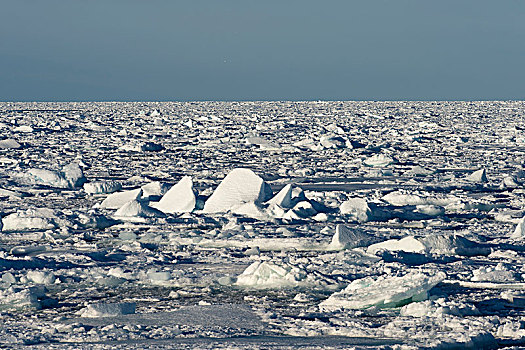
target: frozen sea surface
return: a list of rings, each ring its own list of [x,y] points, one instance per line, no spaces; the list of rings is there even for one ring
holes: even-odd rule
[[[525,156],[525,102],[268,102],[0,103],[0,346],[4,348],[84,349],[137,348],[312,349],[376,349],[519,348],[525,346]]]

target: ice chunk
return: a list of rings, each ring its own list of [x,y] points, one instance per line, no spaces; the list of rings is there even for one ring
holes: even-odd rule
[[[386,155],[382,154],[377,154],[368,158],[363,161],[363,164],[370,167],[384,167],[389,165],[393,163],[394,159]]]
[[[145,204],[136,200],[131,200],[125,204],[115,212],[114,216],[118,218],[121,217],[163,217],[164,215],[162,212],[154,208],[152,208]]]
[[[22,125],[20,126],[16,127],[13,130],[13,132],[32,133],[34,130],[31,126],[27,125]]]
[[[255,288],[273,288],[297,286],[306,279],[307,275],[306,271],[293,266],[289,264],[278,264],[280,265],[265,261],[263,262],[255,262],[248,266],[244,272],[237,277],[236,285]]]
[[[21,231],[44,230],[55,228],[54,218],[57,218],[51,209],[39,208],[37,209],[28,209],[24,211],[18,211],[8,215],[2,219],[2,231]]]
[[[293,189],[291,184],[287,184],[286,186],[281,189],[278,193],[267,202],[267,204],[272,205],[277,205],[281,207],[282,208],[290,208],[293,206],[292,197],[292,193]]]
[[[107,194],[122,190],[122,186],[119,182],[115,181],[97,181],[95,182],[85,183],[83,187],[83,188],[86,193],[93,194]]]
[[[45,296],[43,289],[32,287],[23,289],[11,287],[4,290],[0,289],[0,310],[11,309],[19,309],[30,308],[39,309],[41,308],[41,304],[38,299]]]
[[[508,283],[512,282],[516,282],[516,273],[506,268],[503,264],[499,263],[496,267],[487,266],[483,266],[478,269],[473,271],[473,276],[470,281],[481,282],[479,281],[487,282]]]
[[[515,239],[521,239],[525,238],[525,216],[519,220],[519,221],[514,231],[510,236],[510,238]]]
[[[49,271],[29,270],[26,275],[28,280],[34,282],[32,283],[48,285],[55,283],[56,279],[55,275],[51,272]]]
[[[136,304],[134,303],[127,302],[125,303],[109,303],[91,304],[86,307],[80,311],[80,317],[112,317],[130,314],[135,314]]]
[[[408,252],[421,253],[425,252],[426,248],[420,241],[416,239],[413,236],[409,236],[399,240],[393,239],[378,243],[370,245],[367,250],[367,253],[372,254],[382,249],[393,251],[403,251]]]
[[[223,180],[205,203],[203,211],[207,213],[211,213],[226,212],[234,207],[247,202],[263,202],[269,199],[273,194],[269,185],[264,182],[262,178],[255,174],[252,170],[243,168],[236,168],[229,173]]]
[[[477,183],[484,183],[488,182],[488,180],[486,175],[486,171],[485,169],[482,169],[478,170],[469,175],[466,179],[469,181]]]
[[[346,288],[339,292],[334,293],[327,299],[319,304],[322,311],[330,311],[342,309],[362,309],[374,306],[384,308],[402,306],[414,301],[421,301],[426,299],[428,291],[447,277],[444,272],[438,272],[434,274],[412,271],[403,276],[391,276],[367,277],[353,281]]]
[[[490,254],[491,250],[490,247],[470,240],[458,234],[438,234],[436,235],[429,235],[420,239],[421,243],[426,247],[427,251],[439,254],[445,254],[467,256],[486,255]]]
[[[341,224],[336,226],[336,231],[333,237],[329,247],[332,249],[339,249],[360,247],[369,245],[370,243],[374,241],[374,237],[358,229],[351,229]]]
[[[400,311],[400,316],[423,317],[442,317],[445,315],[452,315],[460,317],[476,315],[479,315],[479,311],[475,306],[455,301],[446,301],[443,297],[435,300],[427,300],[419,302],[414,302],[402,307]]]
[[[125,204],[133,200],[139,199],[142,193],[142,189],[138,188],[138,189],[131,190],[120,192],[113,193],[106,197],[106,199],[100,204],[101,208],[112,209],[119,209]]]
[[[0,140],[0,149],[16,149],[21,148],[21,146],[16,140],[12,139],[3,139],[5,140]]]
[[[156,181],[155,182],[151,182],[142,186],[141,185],[142,192],[143,191],[141,199],[157,200],[161,197],[168,191],[169,187],[169,185],[161,183],[162,182]]]
[[[345,215],[349,215],[349,217],[359,222],[366,222],[371,218],[372,214],[371,210],[366,200],[362,198],[351,198],[341,204],[340,209],[341,214]]]
[[[27,171],[22,177],[26,179],[30,182],[36,184],[49,186],[59,188],[66,188],[70,189],[81,186],[86,180],[81,169],[78,164],[72,163],[62,168],[61,172],[52,171],[52,170],[32,168]]]
[[[166,192],[159,202],[151,204],[151,206],[165,213],[179,213],[190,212],[195,209],[196,199],[193,187],[193,183],[190,176],[184,176],[178,183],[171,187],[167,193]]]

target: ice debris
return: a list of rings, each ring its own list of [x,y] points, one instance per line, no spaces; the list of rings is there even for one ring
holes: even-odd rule
[[[0,149],[17,149],[21,148],[21,146],[16,140],[12,139],[3,139],[5,140],[0,140]]]
[[[425,300],[428,296],[427,292],[447,277],[444,272],[427,273],[416,271],[412,271],[402,276],[391,276],[367,277],[353,281],[347,287],[341,291],[333,293],[329,298],[320,303],[320,309],[324,311],[331,311],[343,309],[364,309],[374,306],[382,308],[397,307],[405,305],[411,302]]]
[[[366,200],[362,198],[350,198],[342,203],[340,207],[340,213],[344,215],[348,215],[352,219],[361,223],[369,221],[372,217],[372,213],[370,208]]]
[[[166,216],[162,212],[154,208],[150,207],[144,203],[137,200],[131,200],[125,204],[115,212],[114,216],[115,218],[136,217],[161,217]]]

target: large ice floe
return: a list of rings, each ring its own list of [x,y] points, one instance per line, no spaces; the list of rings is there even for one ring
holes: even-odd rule
[[[428,296],[428,291],[447,277],[444,272],[429,273],[425,273],[417,271],[412,271],[402,276],[391,276],[367,277],[352,281],[346,288],[339,292],[334,293],[327,299],[320,303],[320,309],[326,311],[348,309],[363,309],[375,306],[382,308],[397,307],[405,305],[411,302],[425,300]]]

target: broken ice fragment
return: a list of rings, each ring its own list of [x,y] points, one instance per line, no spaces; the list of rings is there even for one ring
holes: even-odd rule
[[[193,183],[190,176],[184,176],[180,181],[169,189],[164,195],[158,203],[152,203],[151,206],[165,213],[181,213],[190,212],[195,209],[196,201],[196,197],[193,188]]]
[[[107,196],[105,200],[101,203],[100,207],[108,209],[119,209],[125,204],[133,200],[139,199],[142,193],[142,189],[138,189],[130,190],[126,191],[113,193]]]
[[[471,182],[478,183],[484,183],[488,182],[488,180],[486,175],[486,171],[485,169],[482,169],[478,170],[469,175],[466,179]]]
[[[319,305],[321,310],[326,311],[331,311],[343,309],[363,309],[375,306],[383,308],[396,307],[402,306],[414,301],[420,301],[424,300],[428,297],[427,292],[447,277],[444,272],[438,272],[434,274],[412,271],[403,276],[385,276],[373,277],[371,276],[356,280],[349,284],[346,288],[339,292],[333,294]]]
[[[12,139],[3,139],[5,140],[0,140],[0,149],[16,149],[21,148],[21,146],[16,140]]]
[[[358,247],[366,246],[374,241],[374,237],[358,229],[352,229],[340,224],[336,226],[336,231],[334,235],[330,244],[330,249],[342,249],[346,248],[348,249]]]
[[[166,216],[162,212],[154,208],[152,208],[143,203],[136,200],[131,200],[123,205],[123,206],[116,211],[114,216],[117,218],[122,217],[161,217]]]
[[[130,314],[135,314],[136,305],[135,303],[131,303],[111,303],[91,304],[86,307],[80,311],[80,317],[112,317]]]
[[[95,181],[97,182],[93,182],[85,183],[83,187],[83,188],[86,193],[93,194],[107,194],[115,192],[121,190],[122,186],[119,182],[115,181]]]
[[[340,213],[344,215],[348,215],[350,218],[362,223],[370,220],[372,213],[368,205],[366,200],[362,198],[351,198],[341,204],[340,209]]]
[[[363,164],[370,167],[384,167],[389,165],[393,163],[394,159],[386,155],[382,154],[377,154],[368,158],[363,161]]]

